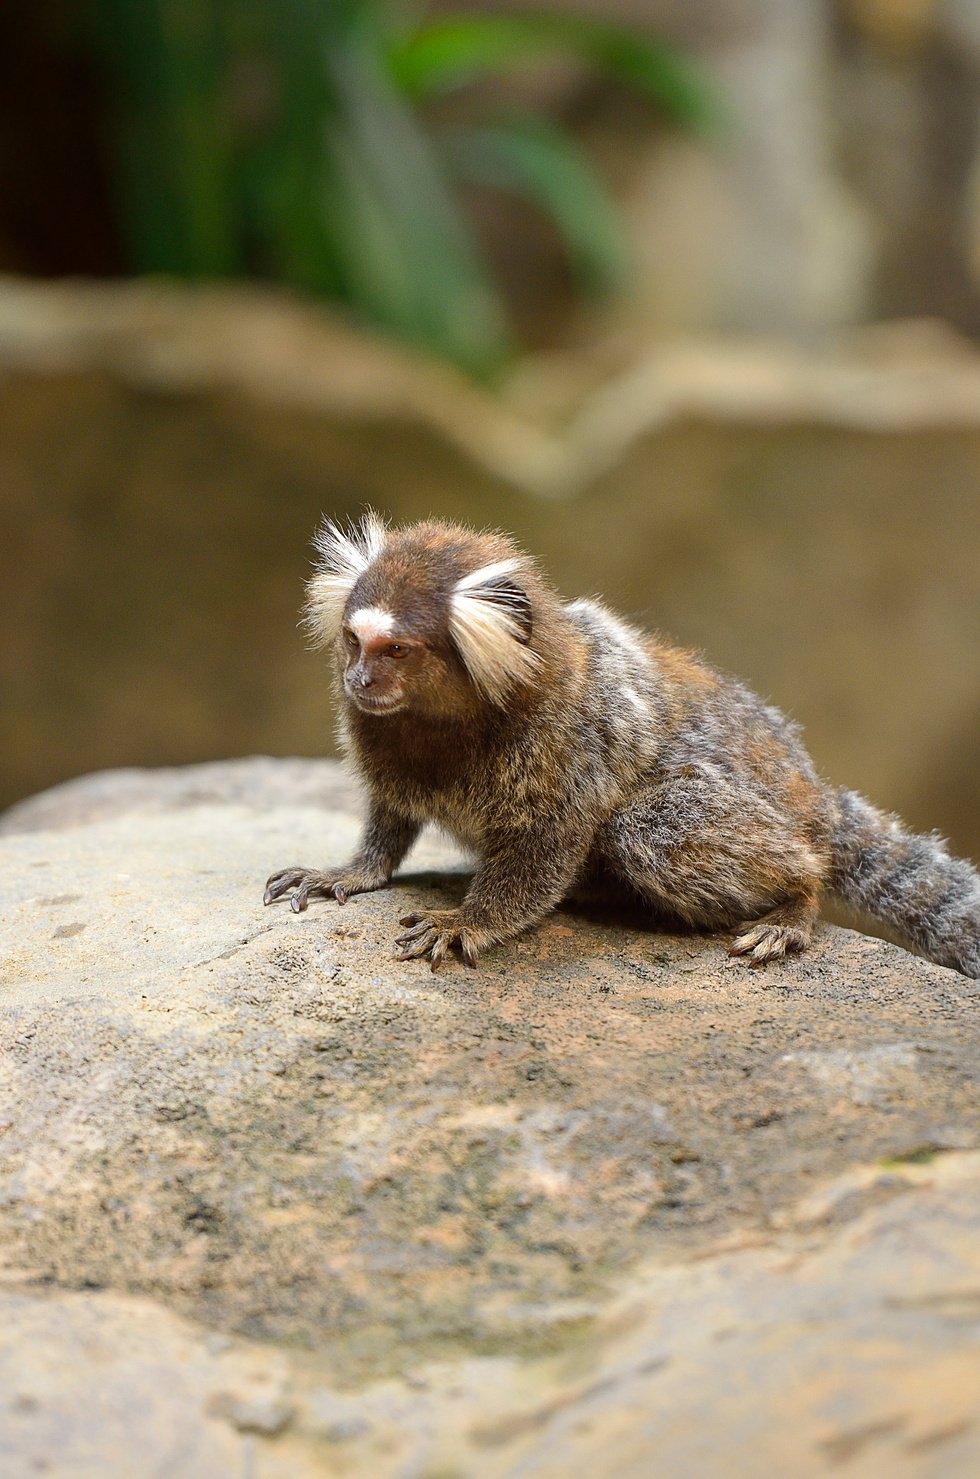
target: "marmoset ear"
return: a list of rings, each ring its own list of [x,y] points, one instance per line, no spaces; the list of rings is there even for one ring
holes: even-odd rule
[[[340,627],[344,609],[354,584],[380,554],[386,542],[386,528],[382,518],[369,509],[358,525],[350,524],[346,529],[328,519],[313,537],[317,558],[314,573],[308,582],[304,622],[311,634],[313,646],[327,645],[332,641]]]
[[[513,576],[519,569],[519,559],[508,558],[477,569],[457,582],[450,600],[450,631],[473,682],[494,702],[501,703],[515,682],[529,681],[540,659],[529,647],[533,629],[532,605],[527,593]]]

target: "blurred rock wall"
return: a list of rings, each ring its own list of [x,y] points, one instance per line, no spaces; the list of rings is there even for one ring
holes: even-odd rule
[[[719,133],[703,141],[653,127],[649,111],[623,92],[569,67],[528,83],[541,102],[577,131],[626,208],[635,259],[633,292],[626,303],[588,312],[569,323],[567,286],[555,251],[551,263],[537,250],[533,273],[520,273],[524,244],[505,223],[488,226],[501,269],[538,341],[582,342],[596,333],[638,338],[665,329],[714,329],[787,334],[805,339],[842,324],[907,315],[939,315],[971,334],[980,330],[980,0],[540,0],[536,7],[622,20],[672,42],[697,62],[718,93],[724,117]],[[524,10],[523,0],[467,0],[469,9]],[[444,8],[459,10],[459,0],[445,0]]]
[[[764,341],[668,342],[609,376],[581,356],[526,366],[505,399],[492,399],[442,367],[425,365],[294,302],[252,292],[179,290],[150,285],[42,287],[0,280],[0,801],[12,801],[62,778],[100,767],[181,762],[252,752],[325,754],[332,746],[326,659],[306,651],[297,623],[312,530],[322,511],[342,517],[369,503],[401,520],[434,514],[512,529],[538,556],[567,595],[595,592],[739,673],[804,723],[820,768],[980,856],[980,797],[975,776],[980,708],[980,355],[929,326],[881,329],[833,352],[803,355]]]

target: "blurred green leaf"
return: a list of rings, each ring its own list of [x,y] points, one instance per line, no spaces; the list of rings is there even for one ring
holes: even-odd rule
[[[221,275],[245,270],[238,243],[230,130],[224,107],[223,68],[225,50],[220,7],[199,4],[199,0],[144,0],[137,6],[126,0],[97,0],[94,21],[101,48],[116,81],[119,174],[124,226],[138,270]]]
[[[674,51],[624,29],[578,18],[471,15],[415,26],[392,0],[98,0],[89,0],[94,48],[108,82],[107,139],[112,143],[119,212],[133,269],[197,277],[262,274],[332,299],[424,350],[442,355],[482,378],[492,377],[514,350],[507,313],[452,190],[453,176],[522,194],[551,215],[561,233],[582,284],[594,289],[622,281],[624,245],[614,210],[583,156],[559,129],[538,120],[467,129],[448,142],[439,138],[417,109],[417,99],[477,76],[558,53],[604,68],[649,96],[676,121],[702,127],[713,114],[712,96]]]
[[[534,119],[521,119],[490,127],[455,130],[445,145],[448,166],[456,177],[514,193],[529,199],[550,214],[563,238],[578,279],[587,290],[600,292],[620,285],[625,277],[626,264],[623,234],[616,209],[580,150],[557,128]]]
[[[573,56],[587,64],[604,70],[645,94],[678,124],[705,131],[717,123],[719,110],[714,93],[676,50],[633,30],[584,17],[555,15],[474,15],[449,17],[426,24],[391,44],[387,58],[394,76],[409,97],[420,98],[461,85],[492,71],[530,63],[549,55]]]
[[[340,108],[336,127],[328,132],[322,213],[353,301],[363,304],[374,318],[421,347],[434,348],[484,378],[498,369],[513,349],[503,311],[440,170],[436,154],[413,113],[391,87],[377,60],[367,48],[352,46],[329,56],[328,67]]]

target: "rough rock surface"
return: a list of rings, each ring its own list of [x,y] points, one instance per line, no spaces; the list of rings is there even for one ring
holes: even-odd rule
[[[980,1021],[977,984],[879,942],[827,926],[810,955],[762,973],[728,961],[719,938],[662,936],[635,920],[561,913],[473,970],[396,963],[390,946],[399,912],[459,895],[466,863],[438,838],[425,837],[392,891],[295,914],[259,903],[264,876],[291,860],[321,862],[348,852],[357,830],[355,795],[329,763],[254,760],[171,772],[90,777],[8,813],[0,845],[0,1465],[5,1475],[300,1476],[535,1476],[741,1474],[973,1475],[979,1467]]]

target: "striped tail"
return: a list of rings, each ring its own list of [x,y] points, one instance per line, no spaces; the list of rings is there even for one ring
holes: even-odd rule
[[[856,793],[843,789],[837,793],[837,814],[832,841],[832,868],[829,885],[842,900],[873,915],[891,927],[917,951],[938,964],[954,968],[969,977],[980,979],[980,874],[970,862],[952,857],[937,834],[919,835],[906,831],[898,819],[878,810]]]

